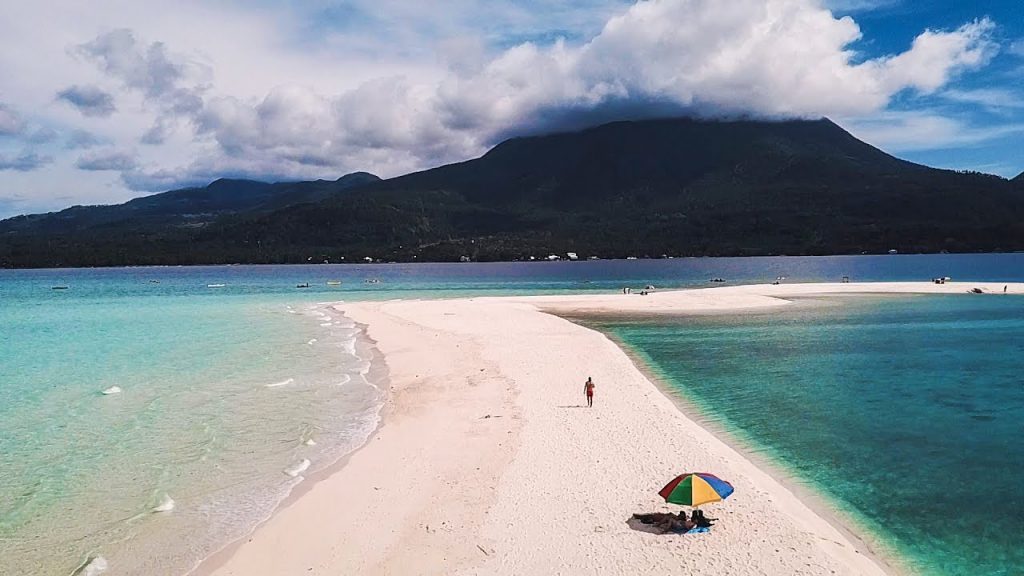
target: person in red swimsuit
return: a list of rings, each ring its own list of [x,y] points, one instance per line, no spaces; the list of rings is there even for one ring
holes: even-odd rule
[[[594,393],[595,385],[589,376],[584,386],[585,395],[587,399],[588,407],[593,407],[593,397]]]

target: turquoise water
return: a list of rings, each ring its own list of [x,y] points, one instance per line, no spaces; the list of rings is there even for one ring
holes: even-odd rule
[[[767,282],[784,275],[791,281],[833,281],[847,274],[855,280],[920,280],[942,275],[982,281],[1024,281],[1024,254],[870,257],[697,259],[498,264],[161,267],[151,268],[0,271],[0,575],[67,574],[98,556],[110,566],[106,574],[181,574],[267,517],[303,477],[325,468],[361,444],[376,424],[383,396],[375,385],[370,343],[360,339],[359,328],[322,302],[344,300],[605,291],[653,284],[661,288],[707,286],[709,278],[726,278],[726,284]],[[965,424],[1004,422],[983,412]],[[121,393],[102,394],[116,386]],[[978,369],[988,376],[989,363]]]
[[[180,574],[269,515],[305,474],[325,467],[362,442],[375,425],[382,395],[364,378],[370,355],[357,349],[355,325],[319,306],[257,298],[119,297],[97,298],[47,293],[38,299],[0,308],[2,375],[0,381],[0,574],[66,574],[98,555],[108,563],[112,574]],[[173,511],[153,512],[171,500]],[[102,394],[116,386],[121,393]],[[309,471],[299,471],[306,459]]]
[[[1024,297],[977,297],[965,296],[914,296],[801,300],[788,310],[723,317],[696,317],[626,322],[603,322],[598,325],[638,353],[667,383],[697,406],[706,418],[716,422],[840,505],[925,574],[972,575],[1019,575],[1024,566],[1024,441]]]

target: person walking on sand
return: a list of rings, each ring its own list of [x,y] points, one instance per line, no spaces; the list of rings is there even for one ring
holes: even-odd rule
[[[584,388],[585,395],[587,400],[588,406],[592,408],[593,404],[593,397],[594,393],[595,385],[590,376],[585,383]]]

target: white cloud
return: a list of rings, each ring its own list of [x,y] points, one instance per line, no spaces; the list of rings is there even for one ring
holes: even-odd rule
[[[0,136],[9,136],[21,134],[24,131],[25,125],[23,120],[19,114],[9,106],[0,101]]]
[[[73,129],[67,134],[64,146],[66,150],[87,149],[103,144],[104,140],[98,137],[94,134],[86,130],[78,129]]]
[[[52,162],[53,158],[30,151],[26,151],[16,156],[11,156],[0,154],[0,171],[9,171],[28,172],[36,170],[41,167]]]
[[[57,98],[70,104],[80,111],[84,116],[101,117],[107,117],[114,113],[116,109],[112,95],[95,86],[87,86],[73,85],[57,93]]]
[[[1019,93],[1005,89],[976,89],[970,90],[951,89],[941,92],[944,98],[957,102],[980,105],[991,110],[1012,109],[1024,109],[1024,97]]]
[[[171,54],[162,42],[145,43],[137,41],[133,32],[126,29],[118,29],[101,35],[92,41],[77,46],[73,52],[93,62],[107,75],[121,81],[126,88],[141,93],[145,101],[155,106],[157,115],[151,128],[141,136],[141,142],[149,144],[162,144],[179,123],[179,119],[189,119],[203,108],[203,96],[212,71],[205,64],[181,54]],[[91,99],[102,98],[102,92],[96,89],[84,95]]]
[[[1020,57],[1024,57],[1024,39],[1018,39],[1010,44],[1008,48],[1009,53]]]
[[[129,171],[135,169],[137,165],[135,154],[123,151],[110,149],[84,153],[75,164],[79,169],[89,171]]]
[[[989,38],[996,25],[986,18],[964,25],[952,33],[928,30],[916,38],[911,49],[899,55],[869,63],[878,65],[881,79],[891,93],[907,88],[913,88],[925,94],[931,93],[947,84],[953,75],[964,70],[975,69],[989,62],[998,50],[998,46]]]
[[[1024,123],[1014,123],[980,128],[976,128],[959,119],[928,111],[898,112],[892,111],[878,114],[868,117],[840,119],[840,124],[855,136],[895,153],[942,149],[949,149],[974,146],[994,139],[1024,134]]]

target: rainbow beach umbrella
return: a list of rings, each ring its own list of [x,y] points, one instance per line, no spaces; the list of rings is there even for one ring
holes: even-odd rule
[[[687,473],[679,476],[668,483],[659,493],[667,502],[676,504],[696,507],[705,504],[724,500],[734,492],[734,486],[710,473]]]

